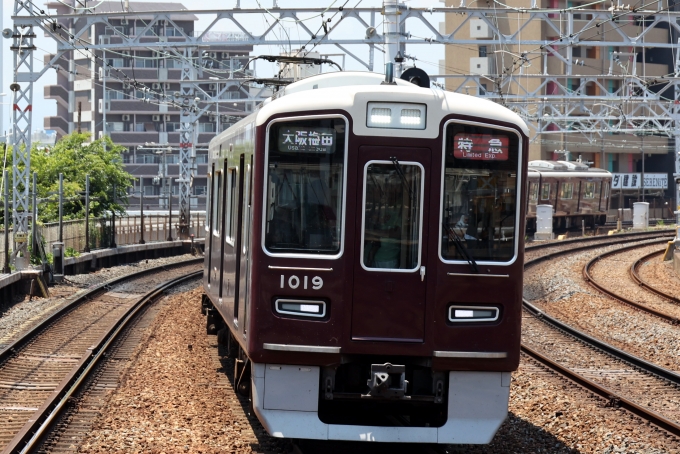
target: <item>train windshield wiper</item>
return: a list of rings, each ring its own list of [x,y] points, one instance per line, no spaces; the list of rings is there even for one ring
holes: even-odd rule
[[[399,162],[396,157],[389,157],[390,161],[394,164],[396,171],[400,178],[402,183],[408,191],[411,207],[414,207],[414,195],[412,190],[407,181]]]
[[[452,228],[443,222],[443,228],[447,231],[449,239],[453,241],[457,251],[464,257],[469,264],[472,269],[474,273],[478,273],[478,268],[477,264],[475,260],[468,252],[462,243],[462,241],[453,228]]]

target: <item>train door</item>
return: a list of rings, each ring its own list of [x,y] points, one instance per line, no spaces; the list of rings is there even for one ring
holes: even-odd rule
[[[225,181],[225,177],[227,173],[227,160],[223,159],[223,168],[216,170],[217,177],[215,184],[217,196],[214,201],[213,213],[215,216],[215,222],[216,230],[212,233],[218,239],[213,239],[213,246],[215,250],[212,255],[213,259],[219,261],[214,268],[216,271],[219,267],[219,284],[218,303],[222,303],[224,279],[224,267],[225,263],[223,255],[224,248],[225,225],[226,219],[224,207],[224,203],[226,196],[227,185]]]
[[[245,186],[242,199],[243,209],[241,233],[241,263],[240,270],[238,303],[239,307],[238,312],[240,318],[239,322],[243,329],[244,335],[247,331],[248,313],[249,297],[250,299],[249,288],[250,262],[251,258],[250,242],[252,203],[253,156],[250,156],[250,163],[245,165],[244,182]]]
[[[234,302],[234,320],[236,325],[240,327],[241,291],[241,287],[242,259],[244,255],[242,250],[243,242],[243,212],[244,202],[243,198],[244,190],[244,168],[245,156],[241,154],[239,160],[239,165],[237,175],[239,180],[234,182],[237,184],[238,190],[234,196],[235,198],[233,218],[235,223],[234,227],[235,275]]]
[[[362,146],[359,150],[358,176],[359,186],[357,205],[357,241],[354,245],[358,262],[355,266],[351,331],[353,340],[413,342],[422,342],[424,338],[427,251],[426,233],[430,227],[434,230],[437,226],[428,226],[428,208],[424,201],[429,200],[431,150],[424,148],[411,148]]]

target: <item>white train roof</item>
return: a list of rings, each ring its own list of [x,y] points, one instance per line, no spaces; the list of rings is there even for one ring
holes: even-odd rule
[[[579,162],[567,161],[532,160],[528,164],[529,177],[537,177],[541,174],[552,177],[607,177],[611,178],[611,173],[606,170],[598,168],[589,168],[586,164]]]
[[[382,85],[384,78],[382,74],[363,72],[337,72],[319,75],[304,79],[285,87],[282,93],[265,102],[256,113],[256,125],[261,125],[274,115],[291,112],[308,112],[312,115],[315,111],[338,109],[348,111],[353,118],[354,134],[361,135],[399,137],[413,137],[416,132],[419,137],[428,138],[436,138],[439,133],[439,121],[427,121],[425,130],[409,130],[370,128],[366,126],[367,103],[371,101],[382,102],[398,102],[427,104],[427,117],[438,119],[451,113],[484,118],[517,125],[527,136],[529,131],[523,120],[512,111],[491,101],[471,96],[419,87],[401,79],[395,79],[396,85]]]

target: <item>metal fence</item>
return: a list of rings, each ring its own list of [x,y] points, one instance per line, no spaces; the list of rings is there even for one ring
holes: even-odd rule
[[[170,236],[173,240],[178,238],[179,214],[173,214],[171,219],[167,214],[144,215],[143,219],[138,215],[115,217],[115,244],[119,246],[140,243],[142,238],[147,242],[166,241]],[[91,218],[89,222],[89,248],[94,249],[111,247],[113,240],[113,221],[111,217],[105,218]],[[86,249],[86,231],[84,219],[63,221],[63,240],[65,248],[72,248],[80,253]],[[51,244],[59,240],[59,223],[49,223],[38,226],[38,235],[44,241],[46,252],[51,252]],[[190,233],[199,238],[204,237],[205,219],[203,212],[190,215]],[[4,231],[0,228],[0,254],[4,254]],[[13,247],[13,232],[10,228],[9,235],[9,248]]]

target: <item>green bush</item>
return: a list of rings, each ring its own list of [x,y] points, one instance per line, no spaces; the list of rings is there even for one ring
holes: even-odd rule
[[[77,257],[81,254],[78,251],[71,247],[67,247],[64,252],[64,257]]]

